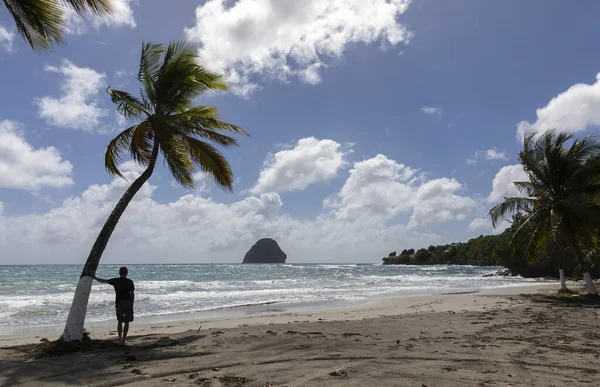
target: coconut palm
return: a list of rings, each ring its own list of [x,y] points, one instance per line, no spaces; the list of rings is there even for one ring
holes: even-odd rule
[[[139,71],[137,79],[142,85],[140,99],[126,92],[107,88],[108,92],[117,109],[125,118],[139,122],[123,131],[110,141],[105,154],[105,167],[110,174],[123,177],[118,168],[124,154],[128,153],[133,160],[146,168],[125,192],[112,211],[95,242],[87,259],[78,284],[63,335],[64,340],[82,340],[83,326],[92,280],[103,252],[119,219],[134,196],[152,174],[157,160],[161,154],[175,180],[184,187],[189,188],[194,186],[193,172],[200,170],[213,179],[217,185],[226,190],[232,190],[232,172],[226,158],[208,141],[224,147],[236,145],[236,139],[222,133],[223,131],[241,134],[248,134],[242,129],[219,119],[218,109],[207,106],[191,106],[193,100],[211,90],[226,91],[227,87],[222,76],[208,71],[198,64],[198,57],[192,47],[185,42],[170,42],[168,47],[159,44],[143,43]]]
[[[66,27],[66,21],[64,15],[65,7],[71,7],[77,14],[82,15],[89,13],[100,15],[111,13],[111,4],[110,0],[2,0],[4,5],[12,16],[15,22],[18,32],[29,44],[36,51],[45,51],[50,50],[53,44],[59,44],[63,42],[62,28]]]
[[[575,258],[583,271],[589,293],[596,294],[596,289],[589,273],[590,265],[584,254],[584,250],[597,245],[597,231],[600,226],[600,145],[595,137],[586,137],[580,140],[574,140],[570,147],[566,144],[573,139],[571,135],[550,131],[538,136],[531,134],[524,139],[524,147],[518,157],[530,181],[513,182],[524,197],[509,197],[488,211],[494,226],[508,214],[522,214],[522,221],[513,235],[526,235],[527,239],[526,255],[533,259],[546,252],[550,243],[560,246],[562,260],[568,253]],[[564,272],[561,265],[560,272],[562,284],[564,282]]]

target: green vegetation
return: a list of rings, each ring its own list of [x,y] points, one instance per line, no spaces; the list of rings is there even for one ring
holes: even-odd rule
[[[512,238],[521,221],[517,219],[510,228],[498,235],[482,235],[463,243],[454,243],[445,245],[431,246],[417,250],[414,254],[404,254],[383,258],[384,264],[428,265],[445,264],[484,266],[502,266],[508,268],[513,274],[525,277],[557,277],[559,265],[559,256],[555,250],[549,249],[547,255],[540,255],[536,260],[529,260],[524,253],[527,243],[526,237],[520,236]],[[565,272],[567,277],[576,277],[582,275],[581,269],[570,256],[565,261]],[[591,270],[594,276],[600,276],[600,269]],[[600,268],[600,260],[596,260],[595,268]]]
[[[524,146],[518,157],[530,181],[513,182],[522,196],[507,198],[489,211],[494,226],[506,216],[512,216],[512,225],[500,235],[481,236],[466,242],[440,246],[433,246],[413,252],[406,250],[399,256],[391,256],[383,259],[386,264],[457,264],[506,266],[514,273],[529,277],[554,276],[559,272],[563,289],[567,289],[563,276],[584,276],[589,294],[597,294],[591,277],[600,275],[600,259],[598,240],[600,233],[600,145],[596,138],[590,137],[575,141],[569,134],[557,134],[551,131],[538,136],[530,135],[524,139]]]
[[[63,29],[67,27],[64,13],[65,7],[71,7],[78,15],[84,15],[88,13],[99,15],[111,14],[112,9],[110,0],[2,0],[3,4],[14,19],[18,32],[29,44],[36,51],[47,51],[51,49],[53,44],[59,44],[63,42]]]

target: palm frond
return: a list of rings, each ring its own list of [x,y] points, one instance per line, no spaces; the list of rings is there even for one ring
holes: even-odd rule
[[[156,84],[158,77],[158,72],[161,66],[161,62],[165,49],[165,47],[161,44],[153,44],[149,42],[144,42],[142,46],[140,61],[140,65],[137,78],[139,82],[143,85],[141,96],[145,106],[156,103]]]
[[[146,110],[143,103],[128,93],[123,91],[111,89],[110,86],[106,89],[111,98],[111,101],[117,105],[117,111],[127,119],[133,119],[138,118],[145,114],[150,115],[151,113]]]
[[[510,243],[512,244],[515,237],[523,233],[528,240],[524,252],[524,256],[531,262],[535,262],[541,253],[545,252],[548,244],[553,238],[551,227],[549,223],[549,218],[546,211],[542,211],[531,214],[514,233],[513,238]],[[527,232],[524,230],[530,230]]]
[[[138,125],[135,125],[127,129],[126,129],[110,141],[105,154],[105,169],[111,174],[119,177],[124,178],[118,168],[118,164],[120,164],[124,153],[129,149],[131,140]]]
[[[112,6],[110,0],[61,0],[62,3],[66,4],[75,10],[79,14],[83,14],[89,12],[97,15],[108,14],[112,14]]]
[[[590,184],[595,184],[600,182],[600,157],[590,157],[587,161],[573,172],[569,177],[565,183],[573,190],[577,191],[585,187]]]
[[[516,214],[522,211],[529,211],[533,206],[535,202],[534,198],[513,197],[511,198],[505,198],[504,201],[498,204],[491,209],[490,208],[489,215],[491,219],[493,227],[496,227],[499,221],[507,216],[512,214]]]
[[[154,141],[154,139],[151,125],[147,120],[137,126],[130,141],[129,151],[132,159],[136,162],[144,166],[148,165],[152,157],[152,152]]]
[[[218,108],[203,106],[197,106],[199,107],[194,107],[174,116],[174,119],[184,118],[184,119],[197,128],[201,128],[207,130],[221,130],[249,136],[247,132],[238,126],[222,121],[219,118]]]
[[[229,164],[224,156],[218,152],[216,148],[207,143],[189,136],[186,136],[181,139],[186,143],[190,155],[196,166],[203,172],[211,177],[217,184],[221,188],[228,191],[232,191],[233,175]]]
[[[14,20],[17,27],[18,32],[28,43],[35,51],[47,51],[51,49],[53,44],[62,44],[63,38],[61,29],[66,26],[61,5],[57,0],[42,1],[38,0],[3,0],[4,4]]]
[[[167,164],[171,173],[176,181],[185,188],[194,188],[193,172],[195,168],[190,154],[184,142],[179,138],[174,136],[169,138],[160,140],[160,144],[165,161]]]
[[[165,51],[162,65],[159,71],[157,83],[157,94],[159,97],[156,102],[158,111],[163,114],[169,114],[182,112],[188,108],[191,101],[206,92],[212,90],[216,90],[227,91],[227,86],[220,74],[214,73],[205,69],[200,65],[198,56],[192,45],[185,41],[171,42]]]

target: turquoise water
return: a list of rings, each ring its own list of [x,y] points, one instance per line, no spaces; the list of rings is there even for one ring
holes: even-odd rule
[[[168,319],[183,313],[206,313],[248,305],[273,303],[288,307],[314,303],[355,301],[395,295],[423,295],[482,290],[486,288],[522,285],[532,281],[519,278],[491,277],[483,278],[482,274],[499,269],[494,267],[448,266],[329,265],[304,264],[282,265],[135,265],[129,266],[129,275],[136,287],[135,317]],[[0,266],[0,333],[19,329],[59,325],[64,323],[82,267],[78,266]],[[114,292],[111,286],[95,282],[93,287],[86,322],[112,321],[114,314]],[[96,274],[103,279],[117,276],[118,266],[102,265]]]

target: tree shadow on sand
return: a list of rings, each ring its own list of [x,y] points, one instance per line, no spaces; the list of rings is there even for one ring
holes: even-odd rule
[[[207,336],[188,333],[174,339],[169,337],[131,336],[135,343],[127,346],[120,345],[112,340],[91,340],[75,345],[71,343],[62,343],[57,341],[0,348],[0,386],[35,385],[42,382],[59,382],[69,385],[86,385],[118,380],[126,376],[133,378],[140,378],[135,371],[137,367],[149,362],[205,356],[211,354],[211,351],[196,351],[193,344]],[[81,379],[81,369],[86,370],[85,380]]]

